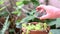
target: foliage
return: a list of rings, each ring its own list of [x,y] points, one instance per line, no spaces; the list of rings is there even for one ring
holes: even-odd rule
[[[42,22],[41,20],[35,17],[34,15],[36,11],[35,9],[31,10],[28,14],[30,14],[21,20],[20,21],[19,23],[16,23],[18,27],[21,27],[21,25],[19,24],[23,23],[34,22]],[[40,4],[37,2],[39,1],[33,0],[35,1],[31,0],[29,2],[31,1],[34,5],[34,8]],[[44,20],[43,22],[48,23],[48,22],[55,21],[55,19],[51,20],[47,19],[48,20]],[[26,3],[23,4],[29,3],[28,2],[27,0]]]
[[[29,4],[31,2],[29,1],[24,0],[23,3],[25,4]]]
[[[34,13],[37,11],[34,9],[30,12],[29,11],[29,15],[26,17],[22,19],[20,23],[22,23],[26,22],[26,23],[30,21],[28,20],[31,20],[35,18]],[[25,2],[28,3],[28,1]],[[38,2],[34,3],[35,4]],[[34,7],[36,7],[35,5]],[[30,0],[30,1],[31,1],[32,0]],[[25,3],[24,2],[24,4],[25,4]],[[37,6],[38,6],[38,5],[37,4]]]
[[[60,33],[60,29],[51,29],[49,33],[50,34],[59,34]]]
[[[8,22],[9,16],[8,17],[7,15],[6,20],[1,31],[1,34],[4,34],[5,32],[8,28],[10,24],[9,20]]]
[[[47,24],[45,22],[42,26],[41,23],[37,23],[36,25],[29,23],[28,24],[24,23],[22,25],[22,29],[23,27],[26,28],[26,34],[30,33],[29,32],[29,31],[33,30],[37,31],[35,30],[46,30],[47,26]],[[43,28],[43,26],[44,26],[44,27]]]
[[[5,2],[2,0],[0,0],[0,4],[3,4]]]
[[[3,16],[7,19],[5,21],[7,22],[5,22],[1,31],[2,33],[0,34],[4,34],[4,32],[8,29],[10,24],[11,24],[11,21],[7,20],[11,17],[10,16],[12,17],[12,15],[16,15],[17,16],[15,20],[16,21],[12,21],[15,22],[16,26],[20,28],[22,27],[22,23],[35,22],[41,22],[41,20],[37,19],[34,15],[36,11],[35,8],[39,5],[40,5],[38,1],[36,0],[23,0],[19,1],[15,3],[17,5],[12,7],[16,10],[14,10],[11,12],[9,12],[7,8],[6,12],[4,9],[5,9],[9,6],[4,6],[0,8],[0,17]],[[29,3],[33,3],[34,7],[34,9],[33,9],[29,12],[28,13],[27,15],[26,13],[27,16],[21,20],[20,20],[17,18],[21,16],[19,15],[23,14],[21,13],[21,9],[24,5],[28,5]],[[46,19],[48,20],[44,20],[44,22],[49,23],[47,22],[56,21],[54,20],[50,20]],[[4,4],[4,1],[2,0],[0,0],[0,5]],[[33,26],[31,27],[36,27],[33,25],[29,26],[26,28]],[[13,20],[13,19],[14,18],[10,19]],[[40,24],[36,25],[38,26]],[[37,29],[38,27],[35,28]],[[10,10],[10,9],[9,8],[9,10]],[[4,10],[4,11],[3,12],[3,10]],[[28,16],[28,14],[29,14],[29,15]],[[7,16],[8,16],[8,17],[7,18]],[[41,26],[39,26],[39,27],[40,27]],[[29,30],[30,30],[30,29],[29,28]]]
[[[21,10],[20,10],[22,8],[21,2],[20,4],[18,4],[19,2],[16,3],[17,7],[14,6],[12,7],[15,8],[16,10],[12,12],[10,12],[7,10],[7,11],[1,11],[3,10],[9,6],[4,6],[4,7],[0,8],[0,17],[4,16],[6,18],[6,22],[4,23],[2,30],[1,30],[1,34],[5,34],[5,31],[9,29],[9,26],[10,26],[11,22],[10,20],[8,20],[9,18],[12,17],[12,14],[17,15],[19,17],[21,15]],[[2,2],[0,2],[0,4],[2,4]],[[9,15],[9,16],[8,15]],[[8,17],[7,16],[8,16]],[[17,20],[16,20],[17,21]]]
[[[5,6],[1,8],[0,7],[0,11],[1,11],[6,8]]]
[[[49,23],[50,26],[56,24],[56,27],[59,27],[60,25],[60,18],[57,18],[56,20]]]
[[[22,5],[24,0],[21,0],[17,2],[16,3],[17,7],[18,6]]]
[[[21,11],[20,10],[16,10],[13,12],[11,13],[14,14],[18,16],[22,15],[21,14]]]
[[[34,5],[35,6],[39,6],[40,5],[38,1],[36,0],[31,0],[31,1]]]

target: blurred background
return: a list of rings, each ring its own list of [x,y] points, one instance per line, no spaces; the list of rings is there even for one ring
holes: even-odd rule
[[[60,18],[49,20],[49,19],[42,21],[35,17],[34,15],[36,12],[36,7],[42,4],[46,5],[50,5],[60,8],[60,0],[0,0],[0,33],[3,34],[21,34],[22,23],[36,22],[44,22],[42,23],[46,22],[50,27],[51,25],[51,29],[59,29],[60,27]]]

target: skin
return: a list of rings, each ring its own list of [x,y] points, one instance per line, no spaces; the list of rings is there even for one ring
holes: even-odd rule
[[[60,18],[60,9],[56,7],[48,5],[41,5],[36,8],[37,13],[39,11],[47,10],[46,11],[47,14],[40,17],[39,19],[53,19]]]

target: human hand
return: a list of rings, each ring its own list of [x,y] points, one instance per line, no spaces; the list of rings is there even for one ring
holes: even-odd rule
[[[37,12],[43,10],[41,11],[46,10],[46,12],[47,14],[40,17],[40,19],[55,19],[60,17],[60,9],[53,6],[47,5],[41,5],[37,7],[36,10]]]

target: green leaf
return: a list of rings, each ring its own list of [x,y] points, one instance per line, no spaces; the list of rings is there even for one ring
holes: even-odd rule
[[[1,4],[3,4],[5,2],[1,0],[0,3]]]
[[[48,28],[47,27],[47,24],[45,22],[44,24],[44,29]]]
[[[1,11],[6,8],[5,6],[1,8],[0,7],[0,11]]]
[[[9,13],[5,11],[1,12],[0,11],[0,16],[5,16],[9,15]]]
[[[16,30],[12,29],[9,29],[9,32],[14,32]]]
[[[34,16],[28,16],[24,18],[21,20],[21,23],[24,23],[25,21],[25,23],[32,19],[34,19]]]
[[[21,9],[23,7],[23,3],[22,5],[16,7],[19,9]]]
[[[36,0],[31,0],[31,1],[34,5],[35,7],[39,5],[40,5],[38,1]]]
[[[60,18],[57,18],[56,20],[48,23],[48,25],[51,25],[49,26],[56,24],[56,27],[59,27],[60,25]]]
[[[23,4],[23,2],[20,1],[15,3],[17,4],[15,5],[19,6]]]
[[[12,12],[12,14],[18,14],[19,12],[20,11],[16,11]]]
[[[22,21],[18,19],[17,21],[16,19],[16,23]]]
[[[36,28],[35,27],[32,23],[31,27],[32,26],[31,28],[32,30]]]
[[[27,30],[31,30],[31,26],[29,26],[28,25]]]
[[[39,27],[35,27],[35,30],[40,30],[40,28]]]
[[[24,23],[21,25],[24,27],[26,27],[26,24]]]
[[[23,3],[25,4],[29,4],[31,2],[27,0],[24,0]]]
[[[20,12],[16,15],[19,16],[21,15],[21,12]]]
[[[60,34],[60,29],[51,29],[49,32],[49,34]]]
[[[32,16],[33,16],[36,11],[34,8],[29,14]]]
[[[13,14],[17,14],[15,15],[20,16],[21,15],[21,11],[17,10],[13,12],[11,13]]]

